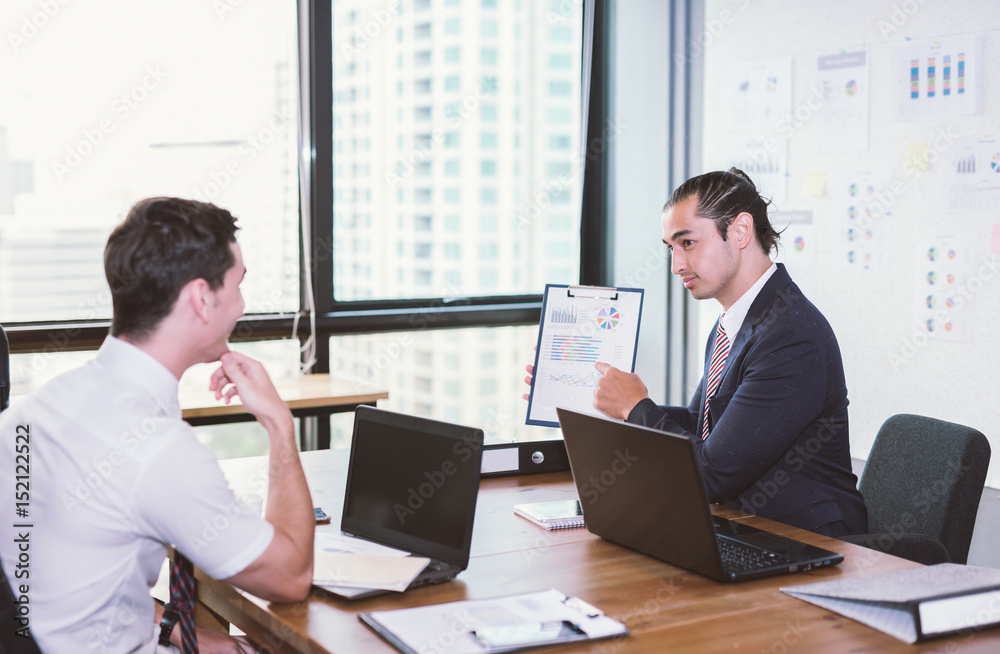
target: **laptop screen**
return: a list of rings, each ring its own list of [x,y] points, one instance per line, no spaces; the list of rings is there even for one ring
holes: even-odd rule
[[[387,411],[361,405],[356,411],[346,492],[341,527],[343,531],[417,554],[465,566],[468,561],[480,473],[484,435],[482,430]]]

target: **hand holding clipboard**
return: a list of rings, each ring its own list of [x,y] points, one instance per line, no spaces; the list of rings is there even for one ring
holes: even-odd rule
[[[542,316],[532,375],[526,424],[557,427],[556,406],[593,414],[599,413],[594,407],[594,392],[602,373],[594,365],[600,361],[627,372],[633,372],[643,296],[643,289],[547,285],[543,299]]]

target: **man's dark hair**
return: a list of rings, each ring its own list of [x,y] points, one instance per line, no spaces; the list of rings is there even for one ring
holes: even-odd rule
[[[148,335],[171,311],[184,285],[195,279],[205,279],[214,291],[222,286],[225,274],[236,262],[230,244],[235,242],[236,218],[228,211],[209,203],[170,197],[158,197],[140,200],[130,210],[124,221],[114,229],[108,240],[104,254],[105,273],[111,291],[113,306],[111,334],[116,336],[125,335],[140,339]]]
[[[744,212],[751,214],[757,239],[766,254],[776,247],[780,234],[774,230],[768,218],[768,207],[771,203],[760,195],[755,185],[745,172],[732,167],[727,171],[715,171],[694,177],[686,181],[675,190],[664,207],[664,211],[695,195],[698,203],[697,214],[714,221],[723,240],[727,240],[727,231],[731,222],[739,213]]]

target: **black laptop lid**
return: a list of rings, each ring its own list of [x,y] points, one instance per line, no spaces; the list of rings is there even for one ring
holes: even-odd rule
[[[596,535],[654,557],[718,580],[726,578],[718,550],[713,520],[700,469],[694,457],[693,445],[686,437],[557,408],[573,476],[579,493],[587,528]]]
[[[360,405],[356,411],[341,529],[347,533],[466,568],[468,563],[479,484],[484,435],[482,430]]]

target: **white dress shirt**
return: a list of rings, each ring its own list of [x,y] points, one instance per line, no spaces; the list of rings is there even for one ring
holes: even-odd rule
[[[32,635],[44,652],[156,652],[156,639],[151,633],[155,607],[149,593],[158,576],[168,545],[172,544],[209,575],[222,579],[236,575],[261,555],[273,539],[274,528],[259,517],[242,512],[210,449],[198,441],[192,428],[182,420],[177,397],[177,380],[163,365],[131,344],[108,336],[94,360],[53,380],[0,414],[0,478],[12,487],[15,473],[14,441],[17,430],[30,432],[30,502],[20,523],[32,526],[14,531],[28,535],[27,566],[16,567],[24,559],[6,526],[0,544],[0,559],[17,596],[20,584],[27,585]],[[0,495],[0,512],[8,522],[15,513],[14,497],[6,491]]]

